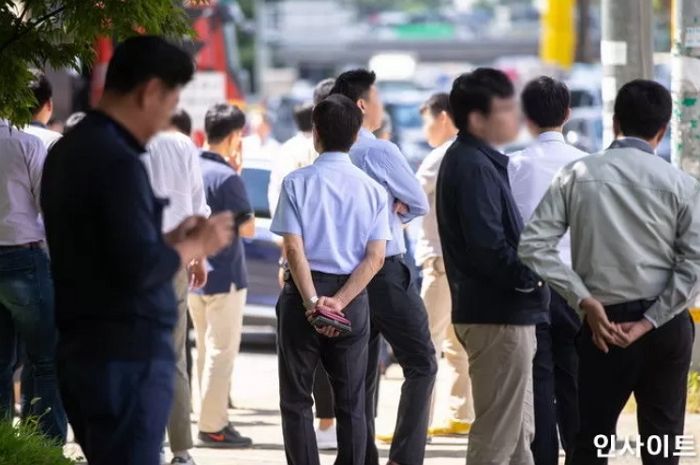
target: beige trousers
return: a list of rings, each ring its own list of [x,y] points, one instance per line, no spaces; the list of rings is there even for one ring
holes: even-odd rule
[[[450,288],[445,271],[445,263],[441,257],[427,259],[423,266],[423,282],[420,294],[428,314],[428,321],[430,325],[430,336],[435,346],[435,354],[439,361],[444,353],[451,372],[452,380],[450,391],[450,411],[452,419],[471,423],[474,419],[474,402],[472,398],[472,384],[469,378],[469,357],[457,338],[452,323],[452,300],[450,296]],[[432,424],[435,408],[435,392],[433,392],[433,399],[430,411],[430,420]]]
[[[210,295],[189,294],[189,307],[196,334],[197,348],[197,358],[196,365],[200,390],[200,408],[199,431],[207,433],[218,432],[228,425],[228,398],[234,362],[240,348],[243,314],[247,293],[246,289],[238,290],[232,285],[230,293]]]
[[[467,465],[535,465],[530,445],[535,434],[532,366],[537,346],[535,326],[493,325],[475,325],[455,324],[455,330],[469,356],[475,412],[475,420],[471,428],[467,456]]]
[[[192,402],[190,384],[187,371],[186,352],[187,326],[187,311],[188,275],[184,267],[176,275],[174,281],[174,288],[178,305],[178,317],[174,332],[174,347],[176,363],[176,370],[174,384],[174,394],[173,403],[167,427],[170,447],[173,452],[180,452],[188,450],[193,447],[190,416]]]

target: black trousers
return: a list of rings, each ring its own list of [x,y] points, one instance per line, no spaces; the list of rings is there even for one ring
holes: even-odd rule
[[[375,439],[375,428],[374,421],[376,410],[375,394],[378,384],[378,364],[381,333],[391,346],[405,377],[398,409],[397,422],[389,455],[389,459],[402,465],[421,465],[424,460],[431,397],[437,369],[434,346],[431,341],[426,310],[411,277],[410,270],[400,257],[388,257],[383,267],[368,285],[371,319],[366,395],[368,434],[366,465],[378,465],[379,459]]]
[[[334,417],[337,421],[338,452],[335,465],[361,465],[364,460],[367,437],[365,414],[365,399],[364,382],[367,363],[367,346],[369,331],[369,307],[367,294],[363,293],[347,306],[344,312],[346,317],[352,322],[352,334],[330,339],[318,334],[306,319],[302,298],[291,279],[285,284],[277,304],[279,382],[282,425],[287,463],[291,465],[319,465],[319,458],[313,423],[312,396],[315,369],[320,360],[329,376],[335,399]],[[313,273],[314,282],[318,296],[333,296],[342,286],[348,277]]]
[[[579,400],[581,415],[580,430],[576,438],[572,465],[606,465],[609,459],[600,457],[594,443],[594,438],[599,435],[606,435],[608,443],[615,430],[618,417],[633,392],[636,398],[639,430],[641,443],[646,445],[651,435],[669,440],[669,453],[664,455],[651,455],[644,446],[641,451],[643,465],[669,465],[678,463],[679,457],[673,457],[675,437],[683,434],[687,388],[687,380],[694,334],[694,327],[689,312],[685,311],[666,324],[648,333],[628,348],[611,347],[607,355],[593,345],[590,327],[585,322],[577,340],[579,359]],[[611,321],[626,321],[611,315],[610,309],[606,307]],[[608,454],[609,450],[601,450],[602,454]]]
[[[580,318],[561,296],[552,291],[550,306],[550,323],[539,324],[536,329],[537,343],[537,350],[533,364],[534,402],[536,435],[531,447],[536,465],[558,465],[558,443],[557,426],[563,447],[569,457],[578,427],[578,390],[577,383],[578,361],[575,344],[576,336],[581,326]]]

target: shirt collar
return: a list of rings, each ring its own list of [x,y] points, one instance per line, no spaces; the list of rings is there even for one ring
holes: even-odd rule
[[[214,152],[208,151],[203,151],[201,152],[201,156],[204,160],[205,159],[226,165],[227,167],[231,167],[227,161],[219,154]]]
[[[94,118],[100,120],[114,131],[115,135],[134,150],[140,155],[146,152],[146,148],[133,136],[134,135],[118,122],[105,113],[99,110],[90,110],[88,114]]]
[[[359,133],[359,137],[362,138],[376,139],[376,138],[372,132],[363,127],[361,127]]]
[[[634,137],[621,137],[613,142],[610,147],[611,149],[620,148],[634,148],[650,154],[655,155],[655,151],[651,145],[646,141],[640,138]]]
[[[509,158],[505,155],[492,148],[490,145],[481,139],[465,131],[460,131],[457,137],[462,143],[478,148],[483,153],[494,163],[502,168],[507,169]]]
[[[346,162],[350,163],[350,159],[348,154],[343,152],[338,152],[335,151],[331,152],[324,152],[320,154],[314,162],[314,163],[333,162]]]
[[[48,129],[48,126],[41,122],[36,120],[34,120],[29,123],[30,126],[33,126],[41,128]]]
[[[538,135],[537,140],[539,142],[558,142],[565,143],[564,137],[562,133],[557,131],[547,131]]]

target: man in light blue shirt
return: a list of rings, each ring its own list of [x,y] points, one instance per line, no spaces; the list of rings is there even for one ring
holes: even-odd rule
[[[366,465],[378,465],[379,458],[374,439],[375,396],[378,380],[379,335],[383,335],[391,347],[406,376],[399,405],[396,427],[389,456],[389,464],[411,465],[423,463],[430,410],[430,404],[437,366],[434,347],[430,336],[427,313],[403,256],[406,251],[402,227],[417,217],[425,215],[429,208],[427,198],[404,156],[393,143],[375,138],[371,132],[381,125],[383,108],[375,83],[376,77],[373,72],[360,69],[343,73],[337,79],[331,94],[341,94],[351,99],[364,112],[363,125],[357,141],[350,150],[352,162],[385,188],[386,194],[392,208],[388,213],[393,239],[387,245],[384,267],[368,285],[371,315],[371,324],[367,373],[367,405],[368,440]]]
[[[335,396],[338,445],[337,465],[364,465],[367,440],[367,424],[365,420],[365,374],[367,367],[369,328],[369,302],[365,288],[384,263],[386,241],[391,239],[386,195],[381,186],[352,164],[347,152],[355,140],[362,121],[361,112],[351,100],[336,94],[319,103],[313,110],[313,136],[316,149],[321,154],[313,164],[293,172],[284,179],[271,230],[283,237],[285,254],[290,268],[276,308],[278,320],[280,405],[287,463],[291,465],[319,465],[319,459],[313,421],[311,396],[316,366],[320,360],[329,375]],[[331,326],[313,326],[313,315],[316,310],[324,310],[349,319],[352,331],[342,335]]]

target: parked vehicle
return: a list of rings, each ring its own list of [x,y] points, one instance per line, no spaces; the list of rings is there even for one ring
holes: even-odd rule
[[[241,174],[254,210],[256,219],[256,232],[254,237],[243,240],[248,273],[248,289],[246,306],[244,312],[243,342],[254,342],[274,342],[276,335],[276,323],[275,306],[279,294],[278,273],[282,239],[270,232],[271,219],[267,194],[272,160],[245,158],[244,167]]]

